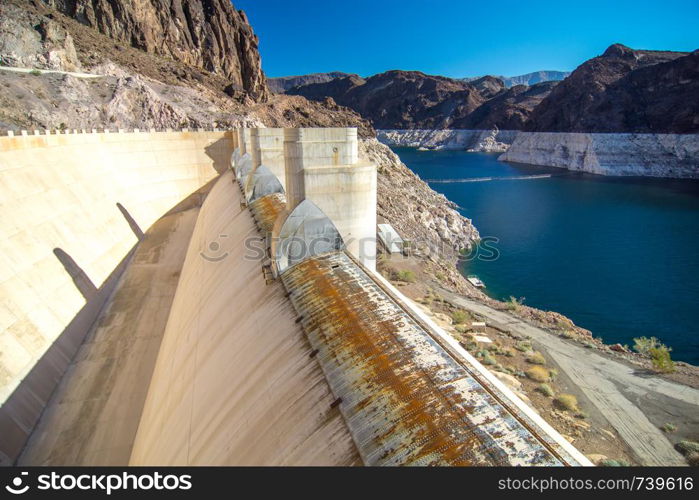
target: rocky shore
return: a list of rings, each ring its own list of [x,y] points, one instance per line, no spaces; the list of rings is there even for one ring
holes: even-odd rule
[[[609,176],[638,176],[672,178],[699,178],[699,134],[586,133],[528,132],[505,130],[497,133],[495,139],[508,149],[497,159],[504,161],[554,167]],[[376,135],[380,141],[391,146],[404,147],[424,147],[432,149],[471,150],[479,151],[488,150],[483,147],[493,132],[486,130],[379,130]]]

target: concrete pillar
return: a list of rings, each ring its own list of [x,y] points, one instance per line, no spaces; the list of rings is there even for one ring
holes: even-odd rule
[[[241,154],[250,153],[251,151],[251,129],[242,127],[237,130],[238,144]]]
[[[302,128],[298,129],[285,129],[284,152],[286,171],[287,214],[306,198],[313,201],[333,222],[342,236],[348,251],[369,268],[375,269],[376,245],[376,192],[377,186],[376,169],[374,165],[359,162],[358,155],[357,128]]]
[[[251,139],[252,149],[251,154],[253,167],[255,168],[261,164],[266,166],[279,180],[283,187],[285,184],[284,136],[284,128],[257,128],[251,130]]]

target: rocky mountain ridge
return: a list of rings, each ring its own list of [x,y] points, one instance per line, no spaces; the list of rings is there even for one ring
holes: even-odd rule
[[[304,75],[289,76],[283,77],[267,78],[267,84],[270,91],[274,93],[285,93],[292,88],[317,83],[323,83],[338,79],[354,76],[358,77],[359,76],[348,73],[340,72],[328,72],[326,73],[315,73]]]
[[[543,70],[520,75],[508,77],[506,76],[497,76],[493,77],[501,80],[506,88],[510,88],[519,85],[525,85],[530,86],[544,82],[559,81],[565,79],[571,72]],[[469,78],[465,78],[462,80],[469,82],[483,77],[470,77]]]
[[[476,85],[444,77],[429,75],[415,71],[393,70],[364,79],[354,76],[293,88],[286,94],[299,95],[315,100],[331,97],[339,104],[353,109],[373,123],[376,128],[450,128],[467,116],[486,100]]]
[[[354,76],[294,87],[286,93],[318,100],[330,97],[342,105],[354,109],[379,129],[475,129],[490,128],[550,132],[699,133],[699,50],[691,53],[631,49],[620,44],[613,44],[601,55],[585,62],[561,81],[551,81],[510,87],[500,78],[489,76],[472,79],[457,80],[411,71],[394,70],[364,79]],[[533,75],[527,82],[545,77]]]
[[[524,129],[528,131],[553,132],[623,132],[646,133],[699,133],[699,50],[689,53],[664,51],[634,50],[620,44],[613,44],[601,55],[585,62],[554,89],[533,111]]]

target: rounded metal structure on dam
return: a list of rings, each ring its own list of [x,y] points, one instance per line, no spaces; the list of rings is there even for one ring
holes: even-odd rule
[[[276,193],[284,194],[284,188],[275,174],[264,165],[259,165],[252,170],[248,175],[245,184],[245,198],[248,203],[252,202],[258,199],[271,194]]]
[[[248,175],[252,170],[253,168],[251,155],[248,153],[244,153],[234,167],[235,169],[236,176],[242,188]]]
[[[271,251],[274,260],[276,272],[283,273],[286,269],[314,256],[343,249],[345,244],[338,230],[333,223],[321,209],[310,200],[304,200],[295,207],[293,211],[286,216],[280,216],[278,223],[281,223],[280,227],[274,230]]]

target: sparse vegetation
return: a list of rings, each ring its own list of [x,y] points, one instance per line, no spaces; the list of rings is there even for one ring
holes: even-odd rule
[[[465,311],[460,309],[452,312],[451,317],[454,324],[462,324],[466,322],[470,319],[470,315]]]
[[[627,467],[631,465],[627,462],[627,461],[619,459],[606,459],[600,462],[600,466],[609,467]]]
[[[553,397],[555,394],[554,390],[552,389],[550,385],[543,383],[538,386],[536,390],[542,394],[547,397]]]
[[[494,357],[490,355],[491,354],[486,352],[482,359],[482,363],[485,365],[489,366],[494,365],[497,363]]]
[[[540,352],[536,351],[535,351],[530,354],[529,354],[527,358],[527,362],[532,364],[539,365],[545,365],[546,361],[544,357]]]
[[[660,347],[662,345],[656,337],[639,337],[634,339],[634,344],[633,349],[637,352],[641,354],[646,356],[650,356],[650,350],[654,348]]]
[[[540,382],[541,383],[549,381],[550,377],[549,370],[541,366],[536,365],[527,370],[525,373],[527,377],[536,382]]]
[[[519,298],[519,299],[513,296],[509,296],[511,297],[505,302],[506,308],[508,310],[516,311],[517,310],[521,307],[524,301],[523,297]]]
[[[397,275],[397,279],[404,282],[409,283],[413,283],[416,281],[416,277],[414,272],[409,270],[404,270],[402,271],[398,271]]]
[[[650,349],[649,353],[653,366],[658,372],[665,373],[669,373],[675,371],[674,363],[671,358],[670,353],[670,349],[663,345]]]
[[[526,341],[520,341],[522,342],[518,342],[515,346],[515,350],[516,349],[521,352],[527,352],[532,350],[532,347],[530,342]]]
[[[677,426],[675,424],[669,423],[665,423],[664,425],[660,427],[662,431],[666,433],[670,433],[675,431],[677,430]]]
[[[695,453],[699,453],[699,443],[697,442],[687,440],[683,440],[675,445],[675,448],[681,453],[686,456]]]
[[[43,73],[37,69],[33,69],[28,73],[34,76],[39,76]]]
[[[578,412],[578,403],[577,399],[574,395],[570,394],[560,394],[554,399],[554,403],[560,408],[572,412]]]

